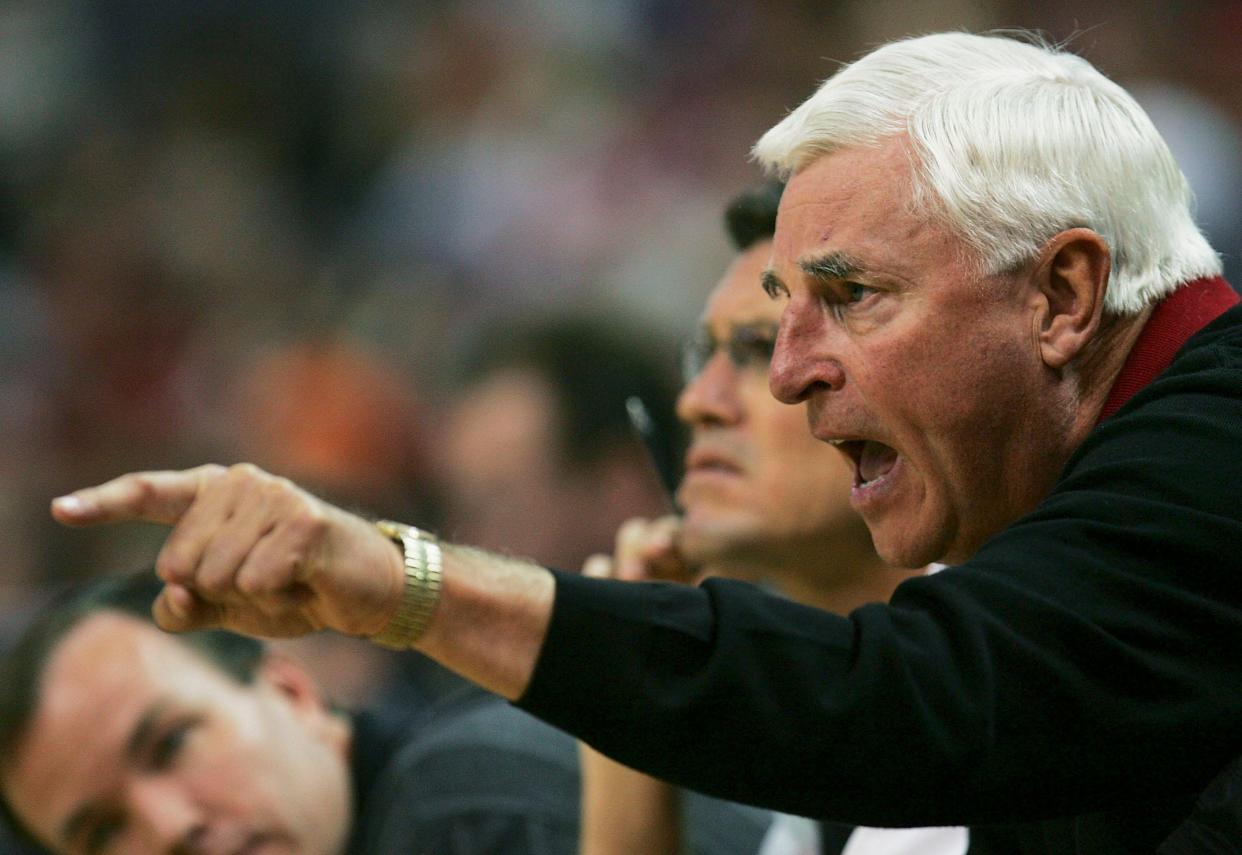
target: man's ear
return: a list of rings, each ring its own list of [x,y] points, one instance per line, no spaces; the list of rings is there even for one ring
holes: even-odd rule
[[[322,691],[314,678],[304,666],[291,656],[283,652],[269,648],[265,653],[258,667],[256,677],[274,689],[288,701],[294,709],[300,712],[321,711],[327,709],[327,703]]]
[[[1058,233],[1045,246],[1035,267],[1033,285],[1037,292],[1033,331],[1042,359],[1050,368],[1061,369],[1078,356],[1098,332],[1111,265],[1109,246],[1098,233],[1086,228],[1075,228]]]
[[[314,676],[299,662],[287,653],[269,648],[259,666],[255,679],[285,699],[295,719],[317,740],[333,749],[341,757],[347,759],[349,755],[352,729],[346,717],[334,713]]]

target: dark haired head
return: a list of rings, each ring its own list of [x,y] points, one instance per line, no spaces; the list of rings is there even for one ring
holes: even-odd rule
[[[781,181],[769,180],[738,195],[728,205],[725,212],[726,227],[734,247],[739,252],[743,252],[758,242],[771,239],[774,233],[778,207],[785,185]]]
[[[676,385],[672,348],[666,364],[657,357],[662,343],[657,334],[613,320],[606,321],[585,317],[558,317],[492,327],[463,359],[464,379],[469,386],[504,368],[527,368],[548,383],[556,397],[563,459],[571,465],[585,465],[602,457],[617,446],[635,442],[626,407],[626,399],[634,395],[644,400],[660,437],[675,438],[681,429],[674,416]],[[672,440],[657,450],[663,471],[680,471],[682,450]]]
[[[0,766],[9,763],[38,704],[45,668],[61,643],[83,620],[102,612],[119,613],[152,625],[151,606],[163,586],[152,570],[136,574],[96,579],[71,588],[42,610],[13,643],[0,654]],[[261,641],[220,630],[205,630],[171,637],[197,652],[223,672],[243,684],[251,683],[266,649]],[[0,798],[0,809],[13,827],[21,829],[12,814],[6,799]]]

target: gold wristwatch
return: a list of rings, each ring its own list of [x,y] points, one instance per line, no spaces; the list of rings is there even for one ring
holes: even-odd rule
[[[425,630],[440,598],[442,563],[442,552],[436,537],[415,527],[380,519],[375,524],[380,532],[400,546],[404,557],[404,579],[401,603],[397,611],[382,630],[369,639],[375,643],[395,650],[408,650]]]

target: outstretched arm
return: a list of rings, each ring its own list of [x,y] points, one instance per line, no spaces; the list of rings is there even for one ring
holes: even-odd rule
[[[369,521],[322,501],[288,481],[245,464],[225,468],[211,465],[185,471],[133,473],[53,501],[52,513],[61,522],[74,525],[143,520],[173,527],[155,565],[166,586],[154,607],[157,623],[173,632],[216,626],[267,637],[295,636],[326,628],[350,635],[371,636],[383,629],[400,604],[404,573],[400,550]],[[443,586],[440,601],[417,648],[485,688],[511,699],[518,697],[528,684],[547,627],[554,597],[554,581],[547,569],[447,543],[443,548]]]
[[[1223,343],[1192,348],[1080,447],[1052,494],[1038,508],[991,539],[965,565],[903,583],[889,606],[865,605],[845,619],[770,597],[739,583],[710,579],[700,587],[556,576],[532,567],[445,550],[445,595],[419,648],[627,764],[688,788],[793,813],[873,825],[925,825],[1012,822],[1091,810],[1107,810],[1203,788],[1225,757],[1237,756],[1242,689],[1234,650],[1242,628],[1242,551],[1242,514],[1236,501],[1238,425],[1242,424],[1242,357],[1232,328],[1222,327]],[[176,526],[161,570],[172,584],[161,600],[165,625],[184,629],[200,621],[284,635],[324,626],[355,634],[374,634],[398,607],[398,552],[360,519],[319,502],[279,480],[242,468],[163,476],[172,483],[127,485],[125,477],[56,510],[71,522],[153,518]],[[198,513],[218,519],[215,534],[193,522]],[[181,557],[176,541],[205,541]],[[264,578],[247,571],[248,562],[269,568]],[[223,511],[207,499],[230,496]]]

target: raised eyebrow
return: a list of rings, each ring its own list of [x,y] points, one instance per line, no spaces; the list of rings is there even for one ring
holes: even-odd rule
[[[842,252],[836,251],[817,258],[804,259],[798,263],[800,268],[808,275],[822,281],[830,281],[846,279],[865,270],[865,266],[857,259]]]

